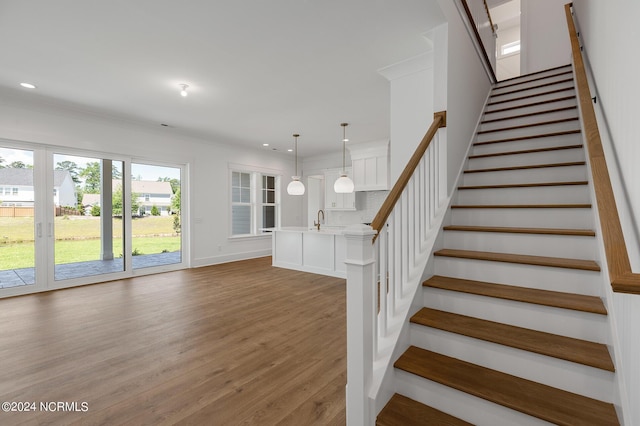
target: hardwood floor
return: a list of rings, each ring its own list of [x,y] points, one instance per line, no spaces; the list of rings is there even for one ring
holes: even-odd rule
[[[81,425],[114,424],[301,425],[345,425],[346,345],[345,280],[270,267],[271,257],[220,265],[142,277],[36,295],[0,300],[0,402],[36,402],[36,412],[0,412],[0,424],[74,424]],[[40,402],[69,402],[88,403],[86,412],[40,412]]]

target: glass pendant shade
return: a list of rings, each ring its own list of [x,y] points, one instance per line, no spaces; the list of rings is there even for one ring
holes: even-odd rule
[[[347,175],[343,173],[334,183],[334,191],[337,193],[352,193],[354,190],[354,183]]]
[[[345,169],[346,147],[346,143],[348,140],[346,137],[346,126],[348,126],[348,123],[341,123],[343,130],[343,140],[342,138],[343,146],[343,171],[340,177],[335,181],[334,186],[334,192],[339,193],[353,193],[355,188],[353,182],[347,175]]]
[[[287,189],[287,193],[290,195],[304,195],[305,191],[305,187],[303,183],[300,181],[300,177],[296,176],[291,177],[293,180],[288,184]]]
[[[292,176],[292,181],[288,184],[287,189],[287,193],[290,195],[304,195],[305,191],[305,186],[300,180],[300,176],[297,176],[298,169],[297,164],[297,139],[299,136],[299,134],[295,134],[293,135],[295,142],[295,170],[296,176]]]

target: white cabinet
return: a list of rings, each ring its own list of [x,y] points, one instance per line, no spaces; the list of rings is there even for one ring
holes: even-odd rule
[[[390,189],[389,176],[389,145],[388,140],[347,144],[352,162],[355,191],[363,191],[386,190]]]
[[[342,168],[338,169],[329,169],[325,170],[325,210],[356,210],[356,201],[355,192],[351,193],[336,193],[334,190],[334,183],[339,178],[342,173]],[[352,173],[351,168],[346,168],[347,175],[352,178]]]

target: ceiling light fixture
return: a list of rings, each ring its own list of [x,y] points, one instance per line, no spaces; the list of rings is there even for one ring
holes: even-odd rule
[[[179,85],[181,88],[180,94],[184,97],[188,96],[187,88],[190,86],[186,84],[179,84]]]
[[[346,126],[348,126],[348,123],[340,123],[343,128],[343,140],[342,138],[343,146],[343,167],[341,176],[335,181],[334,186],[334,191],[337,193],[350,193],[354,192],[354,184],[352,180],[347,176],[345,164],[346,152],[346,143],[348,140],[346,137]]]
[[[34,89],[37,87],[33,84],[25,82],[21,83],[20,82],[20,86],[24,87],[22,88]]]
[[[288,184],[287,189],[287,193],[290,195],[303,195],[305,192],[305,188],[304,184],[300,180],[300,176],[298,175],[297,156],[297,138],[301,135],[297,134],[293,134],[295,141],[294,147],[295,151],[295,176],[292,176],[292,181]]]

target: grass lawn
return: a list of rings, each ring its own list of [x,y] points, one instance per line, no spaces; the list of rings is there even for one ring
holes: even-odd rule
[[[62,217],[55,217],[55,264],[100,260],[100,219],[96,217],[71,217],[66,218]],[[18,269],[34,266],[34,225],[33,218],[0,218],[0,270]],[[132,226],[134,236],[132,240],[133,251],[142,254],[155,254],[165,251],[172,252],[180,250],[180,237],[175,234],[172,227],[173,217],[155,217],[134,218]],[[123,253],[122,244],[122,219],[114,219],[114,254],[117,258]]]

